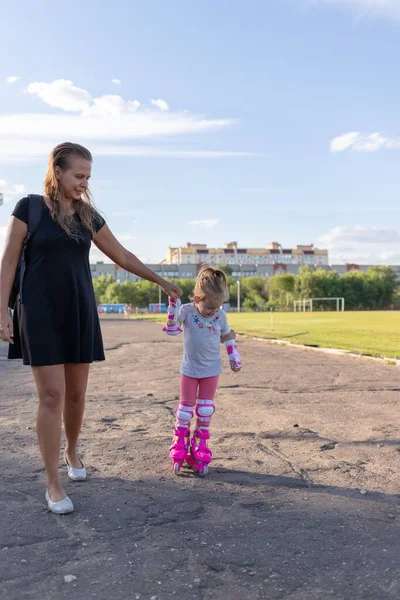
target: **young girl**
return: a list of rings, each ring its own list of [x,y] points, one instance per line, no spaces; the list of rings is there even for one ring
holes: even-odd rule
[[[176,420],[173,440],[170,450],[174,474],[178,473],[184,461],[202,475],[206,475],[212,458],[211,450],[207,446],[207,441],[210,437],[209,429],[212,415],[214,411],[214,399],[221,371],[220,342],[225,343],[231,368],[235,372],[239,372],[242,366],[235,342],[235,332],[229,328],[226,315],[220,306],[230,297],[225,274],[220,270],[207,266],[198,275],[194,290],[193,302],[180,306],[180,301],[169,299],[168,321],[164,331],[170,335],[178,335],[183,329],[184,337],[184,350],[180,373],[180,402],[175,412]],[[196,411],[196,427],[190,440],[190,422]]]

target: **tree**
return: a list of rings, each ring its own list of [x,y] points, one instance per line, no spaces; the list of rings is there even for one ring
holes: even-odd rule
[[[256,311],[265,311],[267,302],[255,289],[248,291],[243,302],[243,307],[245,310]]]
[[[345,297],[345,302],[347,309],[362,309],[365,295],[365,274],[360,271],[350,271],[341,277],[341,296]]]
[[[95,295],[97,305],[102,302],[103,302],[102,298],[106,292],[107,286],[115,281],[110,275],[107,279],[102,275],[97,278],[93,278],[93,284]]]
[[[400,308],[400,285],[397,285],[394,292],[392,299],[393,304],[397,309]]]
[[[223,264],[221,265],[217,265],[216,268],[223,271],[225,274],[225,275],[229,276],[232,275],[233,270],[231,266],[227,264]]]
[[[270,277],[248,277],[240,279],[241,303],[244,310],[261,311],[271,308],[283,310],[292,305],[294,299],[322,297],[344,297],[346,309],[377,309],[388,308],[395,302],[400,302],[400,287],[396,281],[396,275],[390,267],[370,267],[366,273],[359,271],[350,271],[340,278],[337,272],[320,269],[312,271],[306,266],[302,266],[297,276],[290,274],[277,275]],[[106,278],[102,276],[92,280],[97,303],[125,303],[140,307],[146,307],[151,303],[157,303],[159,298],[158,286],[145,280],[134,282],[126,281],[120,285],[112,277]],[[191,302],[195,284],[195,280],[181,279],[175,281],[183,290],[182,302]],[[227,280],[230,296],[229,301],[232,307],[237,306],[237,295],[238,289],[237,280],[227,274]],[[164,295],[162,302],[168,302]],[[329,308],[334,308],[334,305],[328,304]]]
[[[192,296],[194,292],[195,280],[193,279],[180,279],[178,280],[173,280],[176,284],[180,286],[183,292],[182,299],[181,297],[182,303],[187,303],[191,301]]]
[[[266,288],[269,302],[269,306],[275,309],[284,309],[292,305],[294,296],[295,282],[295,276],[291,274],[283,274],[279,275],[275,275],[267,279]]]
[[[392,303],[397,284],[396,275],[389,266],[377,266],[375,267],[370,267],[367,272],[367,278],[369,282],[373,283],[374,291],[374,304],[373,308],[385,308]]]
[[[295,278],[294,294],[297,299],[316,297],[315,282],[313,278],[313,274],[310,270],[308,266],[301,266],[298,274]]]
[[[101,302],[106,304],[111,302],[112,304],[120,302],[119,297],[119,290],[120,284],[113,280],[108,283],[106,288],[100,298]]]

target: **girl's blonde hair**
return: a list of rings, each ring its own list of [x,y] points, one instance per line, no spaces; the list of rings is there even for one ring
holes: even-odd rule
[[[67,212],[65,205],[62,201],[63,196],[63,192],[56,177],[56,166],[64,171],[70,168],[70,159],[75,156],[91,162],[93,161],[90,151],[77,143],[66,142],[56,146],[52,151],[49,157],[48,168],[43,185],[45,195],[52,200],[50,212],[52,219],[72,238],[79,239],[78,221]],[[94,206],[91,194],[88,187],[79,200],[73,200],[72,206],[84,227],[90,231],[93,235],[95,232],[95,225],[100,216]]]
[[[229,297],[229,291],[226,276],[224,272],[218,269],[215,269],[210,266],[205,266],[200,271],[196,279],[193,295],[199,297],[200,301],[210,296],[218,297],[225,301],[227,301]]]

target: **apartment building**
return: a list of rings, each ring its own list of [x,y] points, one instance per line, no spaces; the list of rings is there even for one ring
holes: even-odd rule
[[[180,265],[185,264],[198,265],[206,263],[212,265],[224,264],[235,265],[271,265],[276,264],[321,266],[328,265],[328,250],[315,248],[313,244],[305,245],[298,245],[292,248],[285,248],[277,242],[272,242],[264,248],[249,248],[239,247],[237,242],[226,243],[220,248],[208,248],[206,244],[200,244],[188,242],[184,247],[168,247],[167,256],[161,263],[167,265],[173,264]]]
[[[269,277],[278,274],[289,273],[296,275],[302,265],[307,265],[314,270],[320,268],[326,270],[338,272],[340,276],[351,270],[367,271],[371,265],[345,264],[337,265],[328,265],[328,250],[320,250],[311,245],[295,246],[292,250],[285,249],[279,244],[275,242],[270,244],[264,249],[252,248],[248,249],[238,248],[236,241],[219,248],[209,248],[204,244],[194,244],[188,243],[185,247],[177,248],[168,248],[167,257],[160,263],[146,265],[162,277],[172,279],[194,279],[203,264],[222,265],[228,264],[234,278],[239,279],[244,277],[257,276]],[[92,277],[110,276],[118,282],[131,281],[137,281],[138,277],[112,263],[98,262],[90,265]],[[400,265],[390,265],[399,282],[400,280]]]
[[[113,263],[96,262],[90,265],[91,273],[93,278],[97,278],[103,276],[107,278],[111,276],[114,279],[119,282],[130,281],[136,281],[140,278],[125,270]],[[197,274],[197,270],[196,265],[190,265],[186,264],[180,265],[168,265],[160,263],[162,264],[147,264],[148,267],[162,277],[166,278],[187,279],[194,279]]]

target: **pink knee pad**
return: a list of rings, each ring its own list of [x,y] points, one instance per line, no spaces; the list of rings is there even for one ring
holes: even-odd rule
[[[179,427],[188,427],[193,416],[194,412],[192,407],[185,405],[180,403],[175,411],[176,420]]]
[[[198,423],[205,427],[209,425],[210,421],[215,409],[214,401],[211,399],[198,399],[196,407],[196,414],[198,418]]]

